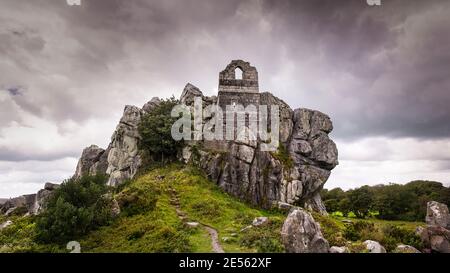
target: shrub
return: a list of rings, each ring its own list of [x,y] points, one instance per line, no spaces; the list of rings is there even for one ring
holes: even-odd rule
[[[353,241],[364,240],[377,240],[379,236],[378,235],[377,233],[378,231],[373,223],[365,221],[358,221],[354,223],[347,225],[344,231],[344,237],[349,240]]]
[[[150,112],[143,116],[139,125],[138,129],[141,137],[140,146],[145,152],[144,158],[150,158],[154,160],[163,162],[174,159],[183,146],[183,141],[176,141],[172,138],[171,131],[172,126],[177,119],[171,117],[172,108],[180,102],[173,97],[169,98],[171,99],[164,100]]]
[[[271,155],[281,162],[285,168],[290,169],[292,168],[294,164],[293,160],[290,155],[286,147],[282,144],[281,143],[278,147],[278,148],[277,152],[271,152]]]
[[[384,237],[380,243],[382,243],[388,251],[394,250],[398,244],[402,243],[403,244],[410,245],[418,249],[422,249],[423,247],[422,241],[420,237],[416,235],[414,231],[403,228],[393,225],[387,225],[382,228],[382,230]]]
[[[378,226],[371,222],[365,221],[359,221],[355,223],[347,226],[344,233],[345,238],[352,241],[357,241],[374,240],[378,242],[385,247],[388,252],[392,252],[398,244],[405,244],[410,245],[418,249],[423,249],[422,243],[420,237],[416,235],[414,231],[390,224],[386,225]]]
[[[313,216],[316,221],[320,223],[320,225],[321,231],[324,237],[329,243],[332,246],[343,246],[346,244],[346,240],[344,237],[342,230],[338,225],[335,220],[334,220],[330,217],[321,215],[321,214],[313,212]]]
[[[106,177],[98,175],[96,176],[84,176],[79,179],[70,179],[64,182],[49,198],[42,213],[37,217],[36,224],[36,239],[41,242],[48,243],[52,242],[63,243],[85,234],[89,231],[101,226],[109,223],[111,219],[111,209],[109,200],[103,196],[107,192]]]
[[[282,243],[280,234],[283,221],[279,219],[275,218],[271,218],[269,223],[265,225],[251,228],[245,230],[242,234],[239,241],[240,245],[245,247],[256,248],[259,253],[263,253],[284,252],[284,247]]]

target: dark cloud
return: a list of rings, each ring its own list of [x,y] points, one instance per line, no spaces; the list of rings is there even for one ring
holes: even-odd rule
[[[346,145],[368,137],[407,138],[436,141],[450,136],[450,80],[447,75],[450,68],[450,2],[445,0],[420,1],[402,0],[382,1],[381,7],[369,7],[364,0],[232,1],[188,0],[184,1],[114,0],[82,0],[82,6],[68,6],[65,0],[44,0],[28,1],[0,0],[0,103],[0,160],[11,161],[32,160],[49,160],[72,155],[91,143],[91,124],[102,124],[102,139],[108,140],[125,104],[142,105],[153,96],[179,96],[185,84],[190,81],[209,95],[216,94],[218,74],[231,60],[241,58],[249,61],[258,68],[261,89],[273,93],[288,102],[293,108],[304,107],[320,110],[330,115],[335,125],[333,137]],[[38,143],[46,148],[30,152],[30,144],[22,145],[14,134],[21,126],[36,130],[40,137]],[[51,139],[61,144],[53,149],[46,146],[49,141],[45,136],[48,123],[58,128],[51,132]],[[63,147],[72,139],[78,140],[69,151]],[[363,158],[371,160],[371,153]]]
[[[66,150],[60,151],[47,151],[47,152],[28,150],[21,150],[16,148],[0,147],[0,161],[19,162],[32,160],[39,161],[50,161],[70,157],[74,158],[78,156],[80,152],[76,151],[70,151]]]

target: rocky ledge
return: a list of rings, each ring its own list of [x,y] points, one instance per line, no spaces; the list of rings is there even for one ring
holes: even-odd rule
[[[260,105],[267,105],[268,109],[272,105],[278,105],[280,118],[280,146],[276,152],[261,151],[261,141],[228,141],[224,144],[219,141],[189,141],[183,152],[183,157],[186,162],[192,161],[205,170],[209,177],[227,192],[241,199],[265,208],[282,204],[289,204],[308,208],[326,214],[325,208],[318,194],[329,177],[332,169],[338,164],[338,153],[335,143],[328,137],[333,128],[332,122],[328,116],[318,111],[301,108],[293,110],[283,101],[267,92],[260,94]],[[194,97],[201,97],[204,109],[212,104],[216,104],[216,97],[207,97],[195,86],[188,84],[183,91],[180,101],[193,108]],[[205,113],[203,127],[214,115]]]

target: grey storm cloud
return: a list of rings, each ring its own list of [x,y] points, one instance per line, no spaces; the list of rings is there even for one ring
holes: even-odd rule
[[[233,59],[245,59],[258,68],[261,91],[271,92],[289,103],[292,108],[304,107],[319,110],[330,115],[334,124],[333,136],[340,151],[340,163],[326,185],[348,188],[366,183],[420,179],[434,179],[448,183],[449,159],[445,152],[450,146],[450,30],[450,0],[383,0],[380,7],[369,7],[365,0],[250,0],[246,1],[236,0],[81,0],[81,6],[68,6],[65,0],[0,0],[0,197],[35,191],[40,188],[43,179],[60,180],[71,176],[83,148],[91,144],[106,146],[126,103],[141,106],[153,97],[179,96],[187,82],[197,85],[207,96],[217,93],[218,73]]]
[[[369,7],[364,0],[337,1],[327,0],[300,1],[206,1],[82,0],[82,6],[68,6],[64,0],[46,0],[26,1],[0,0],[0,53],[2,57],[0,64],[0,86],[5,86],[11,98],[0,103],[13,103],[19,110],[53,122],[58,126],[68,121],[81,125],[93,118],[107,118],[119,114],[124,104],[142,104],[154,96],[178,96],[187,82],[192,82],[208,94],[213,94],[217,84],[218,73],[230,60],[240,58],[248,60],[258,68],[262,89],[269,91],[289,102],[293,108],[306,107],[320,110],[330,115],[335,123],[334,135],[339,139],[351,140],[371,136],[429,138],[441,138],[450,136],[450,80],[447,75],[450,68],[450,1],[382,1],[381,7]],[[20,119],[7,107],[3,107],[0,128]]]

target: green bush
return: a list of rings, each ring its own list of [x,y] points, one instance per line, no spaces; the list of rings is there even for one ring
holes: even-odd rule
[[[420,237],[416,235],[414,231],[403,228],[393,225],[387,225],[382,228],[382,230],[384,237],[380,242],[389,252],[395,249],[397,245],[401,243],[415,247],[417,249],[422,249],[423,247],[422,241]]]
[[[342,230],[338,225],[335,220],[328,216],[325,216],[315,212],[312,213],[314,219],[320,224],[321,231],[324,237],[329,243],[332,246],[342,246],[346,245],[346,240],[343,234]]]
[[[402,244],[410,245],[418,249],[422,249],[423,247],[420,237],[416,235],[414,231],[391,224],[379,226],[371,222],[365,221],[358,221],[353,224],[347,225],[344,234],[345,238],[352,241],[359,241],[372,240],[377,241],[386,248],[387,252],[392,252],[396,247],[397,245]]]
[[[374,224],[370,222],[364,221],[357,221],[357,222],[350,224],[346,225],[346,227],[344,231],[344,237],[349,240],[351,241],[366,240],[377,240],[378,234],[376,234],[378,231]]]
[[[256,248],[259,253],[273,253],[284,252],[284,247],[282,243],[280,234],[283,221],[279,219],[271,218],[268,224],[262,226],[254,227],[245,230],[242,234],[239,241],[241,246],[252,248]]]
[[[164,100],[150,112],[143,116],[138,128],[141,137],[140,148],[145,151],[144,158],[149,158],[147,160],[163,162],[173,160],[177,155],[183,146],[183,142],[174,140],[171,134],[171,127],[178,118],[172,118],[171,115],[172,108],[180,102],[173,97],[169,98],[171,99]]]
[[[37,217],[36,224],[36,239],[41,242],[46,243],[56,242],[63,243],[83,235],[90,231],[100,226],[108,224],[111,219],[111,208],[110,199],[103,197],[107,191],[106,181],[106,177],[98,175],[96,176],[84,176],[79,179],[70,179],[64,182],[49,198],[42,213]]]

